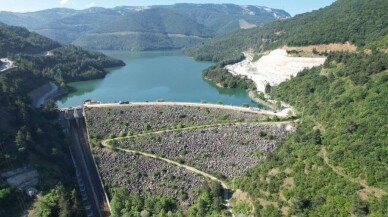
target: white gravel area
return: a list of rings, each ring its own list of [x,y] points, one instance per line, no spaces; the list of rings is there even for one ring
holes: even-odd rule
[[[280,84],[288,79],[292,76],[296,76],[299,72],[306,68],[310,68],[321,65],[325,62],[326,58],[320,57],[316,57],[312,58],[308,57],[292,57],[287,55],[287,50],[283,49],[277,49],[272,51],[268,54],[262,57],[256,62],[252,62],[252,58],[247,58],[241,62],[231,65],[227,65],[225,68],[230,72],[235,75],[239,75],[246,76],[255,82],[257,87],[258,91],[264,92],[266,84],[268,83],[272,86]]]

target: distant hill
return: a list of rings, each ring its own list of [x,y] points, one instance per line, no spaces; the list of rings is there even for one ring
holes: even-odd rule
[[[92,49],[144,50],[180,48],[197,44],[217,35],[228,33],[242,29],[260,26],[273,20],[289,18],[289,14],[285,11],[259,6],[242,6],[230,4],[177,4],[165,6],[133,7],[125,6],[109,9],[96,7],[83,10],[77,10],[58,8],[34,12],[22,13],[0,12],[0,21],[12,25],[22,26],[50,38],[66,44],[73,44]]]

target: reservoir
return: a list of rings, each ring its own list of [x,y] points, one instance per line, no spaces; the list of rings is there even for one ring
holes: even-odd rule
[[[198,62],[189,57],[183,55],[181,51],[155,51],[139,52],[117,51],[103,51],[106,55],[123,60],[127,64],[124,67],[109,69],[109,74],[103,79],[88,81],[70,83],[69,86],[74,87],[76,91],[61,99],[57,103],[59,107],[65,107],[81,105],[84,100],[91,99],[104,102],[125,101],[134,101],[138,102],[164,100],[164,101],[187,102],[197,102],[206,101],[210,103],[214,103],[221,101],[227,105],[233,105],[240,106],[245,103],[255,107],[258,104],[253,103],[244,90],[234,89],[233,90],[220,88],[203,79],[201,75],[202,71],[214,63],[208,62]]]

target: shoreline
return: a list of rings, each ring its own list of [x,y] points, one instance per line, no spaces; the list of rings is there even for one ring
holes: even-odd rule
[[[203,76],[204,79],[210,82],[220,88],[225,88],[221,83],[217,83],[215,82],[211,79],[205,76]]]
[[[54,83],[50,81],[49,84],[51,89],[39,97],[37,101],[36,102],[35,106],[37,107],[41,107],[40,106],[45,104],[50,97],[58,90],[58,86]]]
[[[252,90],[247,90],[247,91],[249,98],[255,102],[260,104],[266,107],[275,111],[279,111],[280,110],[276,109],[276,105],[274,105],[274,104],[257,97],[255,95],[256,92]]]
[[[295,116],[296,114],[292,106],[285,104],[287,103],[281,102],[281,109],[277,109],[275,104],[271,102],[264,100],[255,96],[255,93],[258,91],[250,90],[245,90],[248,95],[249,98],[254,102],[259,104],[265,108],[261,110],[263,110],[276,113],[281,116]],[[221,85],[222,84],[217,83],[206,77],[203,78],[211,82],[217,86],[221,88],[226,88]]]
[[[68,87],[63,88],[58,86],[58,85],[51,81],[31,91],[28,95],[29,96],[31,100],[31,104],[35,107],[39,107],[45,104],[48,100],[52,99],[56,101],[70,93],[72,89]]]
[[[259,104],[264,107],[271,109],[274,111],[278,111],[275,106],[274,104],[259,98],[255,96],[255,91],[251,90],[245,90],[248,95],[249,98],[254,102]],[[223,86],[222,84],[214,82],[213,80],[209,78],[204,76],[203,78],[208,81],[212,82],[212,84],[213,84],[220,88],[226,89],[230,89]]]
[[[31,100],[31,104],[35,107],[39,107],[46,102],[48,97],[53,94],[58,90],[58,86],[54,83],[50,81],[36,88],[28,93],[28,95]]]

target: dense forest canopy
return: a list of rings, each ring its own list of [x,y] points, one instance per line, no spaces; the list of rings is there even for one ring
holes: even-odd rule
[[[248,174],[237,182],[239,187],[250,193],[252,198],[260,198],[274,202],[278,205],[278,209],[270,209],[273,215],[278,215],[281,208],[288,207],[290,215],[315,216],[347,216],[351,214],[358,216],[388,216],[388,194],[381,192],[388,192],[388,166],[387,137],[388,127],[386,119],[387,113],[386,109],[388,90],[388,54],[379,52],[375,52],[371,54],[357,53],[359,54],[339,53],[330,54],[324,66],[302,71],[296,77],[273,88],[272,96],[294,105],[299,112],[303,111],[302,122],[299,126],[297,132],[280,146],[278,150],[265,161],[247,173]],[[335,172],[324,160],[324,151],[328,152],[329,163],[346,175]],[[292,182],[294,186],[286,188],[284,183]],[[281,172],[274,175],[270,173],[274,169]],[[263,215],[269,208],[259,211]],[[377,187],[374,192],[373,187]]]
[[[63,46],[50,51],[49,55],[36,56],[28,55],[21,55],[16,58],[16,64],[20,67],[32,68],[36,75],[37,73],[44,77],[55,81],[60,84],[63,82],[68,83],[66,82],[78,81],[102,78],[107,74],[106,68],[126,65],[121,60],[117,60],[106,56],[106,55],[96,52],[87,51],[77,47],[68,45],[70,46]]]
[[[55,121],[59,115],[54,100],[39,108],[34,108],[27,93],[51,80],[66,87],[66,82],[98,78],[105,76],[106,72],[104,68],[124,65],[122,61],[110,58],[100,53],[86,51],[74,46],[62,46],[58,43],[34,33],[30,33],[24,28],[14,27],[0,24],[0,44],[7,49],[0,48],[2,52],[15,62],[15,67],[0,73],[0,171],[7,171],[21,166],[32,165],[37,169],[40,176],[40,182],[39,189],[42,195],[36,202],[32,210],[32,216],[78,216],[83,215],[82,203],[76,190],[76,184],[74,176],[74,169],[70,159],[66,138],[61,128]],[[20,216],[22,211],[29,209],[29,204],[33,201],[25,193],[0,181],[0,216]]]
[[[242,58],[242,52],[251,49],[258,53],[280,47],[284,45],[299,46],[321,44],[350,42],[358,47],[357,51],[352,53],[340,52],[327,52],[327,60],[324,65],[300,72],[297,76],[271,89],[270,94],[275,100],[281,100],[291,104],[297,111],[301,119],[297,132],[284,142],[268,159],[249,171],[244,178],[236,180],[238,187],[249,193],[252,201],[256,201],[256,216],[278,216],[285,215],[308,216],[388,216],[388,184],[387,138],[388,126],[387,122],[388,68],[387,41],[388,29],[388,2],[380,0],[365,1],[359,0],[338,0],[330,6],[310,13],[299,15],[287,20],[277,21],[255,29],[242,31],[213,39],[185,52],[200,60],[211,60],[219,63],[203,72],[206,77],[218,83],[224,78],[229,78],[225,85],[231,81],[237,82],[242,78],[235,78],[222,67],[227,63],[239,62]]]
[[[112,198],[111,202],[112,212],[112,217],[129,216],[166,216],[177,217],[188,216],[192,217],[215,216],[223,216],[227,215],[222,203],[223,197],[223,190],[221,185],[217,182],[209,182],[210,183],[205,183],[199,191],[199,196],[195,203],[186,210],[183,210],[179,205],[177,199],[166,196],[152,195],[153,194],[141,195],[129,192],[125,189],[121,188],[116,188],[112,189]]]
[[[9,26],[3,23],[0,23],[0,56],[5,56],[10,53],[14,54],[21,53],[33,54],[46,52],[46,51],[62,46],[58,43],[53,41],[52,40],[38,34],[31,32],[24,28],[20,27]]]

